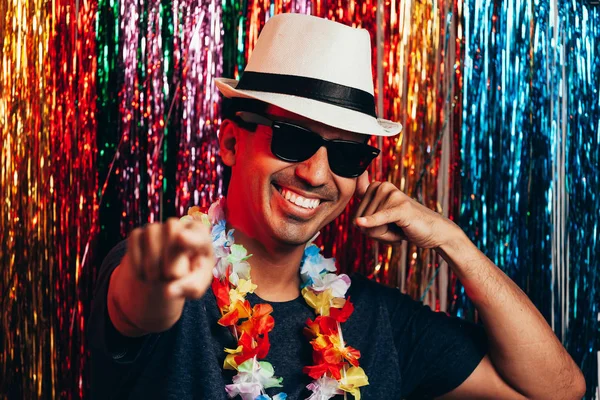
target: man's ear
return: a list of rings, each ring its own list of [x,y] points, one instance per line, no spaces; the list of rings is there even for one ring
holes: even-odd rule
[[[239,127],[233,122],[231,120],[225,119],[220,126],[219,137],[220,155],[224,164],[230,167],[234,165],[236,160],[237,150],[239,131]]]

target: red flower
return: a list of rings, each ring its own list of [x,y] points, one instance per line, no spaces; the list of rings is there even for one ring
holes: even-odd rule
[[[320,331],[321,329],[321,334],[326,335],[338,335],[338,326],[336,320],[329,316],[318,316],[315,321],[319,323]]]
[[[238,341],[238,345],[243,347],[240,354],[235,357],[234,360],[238,366],[245,361],[252,358],[258,353],[256,348],[254,339],[249,335],[243,332],[242,332],[240,337]]]
[[[243,347],[241,353],[234,358],[234,361],[239,365],[247,360],[255,357],[255,356],[259,359],[264,359],[267,355],[270,348],[270,344],[268,334],[266,334],[261,337],[254,339],[249,335],[244,332],[242,332],[241,336],[238,342],[238,345]]]
[[[253,308],[249,319],[241,324],[239,328],[242,331],[254,337],[270,332],[274,326],[274,319],[270,314],[273,310],[271,305],[267,304],[258,304]]]
[[[360,365],[359,364],[358,359],[359,359],[361,355],[360,351],[350,346],[345,346],[343,353],[344,358],[354,366],[356,367]]]
[[[239,319],[239,313],[237,309],[233,309],[233,310],[229,312],[224,315],[218,320],[218,324],[222,325],[223,326],[231,326],[236,324]]]
[[[346,346],[341,349],[337,348],[328,349],[327,351],[331,351],[330,356],[333,356],[334,351],[337,357],[346,359],[350,363],[354,366],[358,366],[359,364],[358,360],[361,356],[359,351],[350,346]]]
[[[229,286],[229,282],[226,280],[221,281],[219,278],[213,277],[212,285],[211,286],[212,290],[215,295],[219,309],[222,311],[227,308],[230,304],[229,291],[230,290]]]
[[[341,378],[340,370],[343,368],[343,363],[339,363],[331,364],[325,362],[312,366],[307,366],[303,368],[303,372],[307,374],[314,379],[320,379],[323,375],[328,373],[332,376],[337,380],[340,380]]]
[[[250,304],[247,300],[243,302],[239,301],[234,303],[232,308],[230,305],[228,312],[222,316],[218,323],[223,326],[231,326],[236,324],[240,319],[249,318],[253,310],[250,308]]]
[[[265,333],[263,337],[258,338],[257,353],[257,358],[260,359],[264,359],[267,355],[269,351],[270,347],[270,343],[268,335],[268,333]]]
[[[304,334],[309,340],[317,337],[320,333],[320,329],[319,325],[316,321],[312,321],[309,317],[306,321],[307,328],[306,326],[303,331]]]
[[[346,322],[354,310],[354,305],[350,302],[350,298],[349,296],[341,309],[334,308],[330,308],[330,317],[336,321],[341,323]]]

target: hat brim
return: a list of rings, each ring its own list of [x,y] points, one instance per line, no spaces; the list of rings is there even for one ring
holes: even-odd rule
[[[246,98],[258,100],[275,106],[329,126],[348,131],[367,135],[384,136],[394,136],[401,132],[402,125],[396,122],[372,117],[363,113],[326,103],[306,98],[285,94],[236,89],[238,81],[234,79],[224,78],[215,78],[216,85],[223,95],[228,98]]]

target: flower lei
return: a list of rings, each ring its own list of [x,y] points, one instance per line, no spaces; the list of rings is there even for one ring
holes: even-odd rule
[[[272,305],[259,303],[252,308],[246,298],[247,293],[253,293],[257,286],[251,282],[247,251],[243,246],[234,243],[233,230],[226,231],[225,212],[225,199],[213,203],[206,215],[197,207],[191,207],[183,220],[199,220],[211,229],[214,250],[217,261],[213,271],[212,289],[222,316],[218,322],[221,326],[229,326],[237,341],[237,347],[233,349],[225,348],[226,356],[223,368],[237,371],[232,384],[226,385],[225,389],[231,398],[239,395],[244,400],[285,400],[288,396],[282,392],[272,398],[265,393],[265,388],[282,387],[282,378],[275,376],[273,366],[268,362],[262,361],[267,355],[270,347],[269,332],[274,328],[274,319],[271,315]],[[335,260],[323,258],[316,245],[309,243],[305,249],[300,272],[302,281],[301,293],[306,302],[314,309],[317,315],[314,320],[308,319],[304,333],[312,345],[314,365],[304,367],[303,371],[315,380],[306,387],[313,392],[307,400],[327,400],[338,394],[351,393],[355,399],[360,400],[360,387],[368,385],[368,379],[363,369],[359,366],[360,351],[345,345],[340,324],[346,321],[355,309],[349,299],[344,299],[351,280],[346,274],[336,275]]]

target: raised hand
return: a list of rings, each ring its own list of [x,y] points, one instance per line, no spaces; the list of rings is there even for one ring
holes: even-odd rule
[[[203,296],[212,281],[212,270],[215,264],[211,238],[208,228],[198,221],[183,221],[173,218],[164,223],[155,223],[133,230],[128,239],[126,255],[113,274],[109,288],[108,301],[109,314],[116,328],[122,333],[129,336],[137,336],[151,332],[159,332],[168,329],[180,318],[185,299],[197,299]]]
[[[375,240],[387,243],[396,243],[403,240],[407,240],[422,248],[438,248],[460,229],[451,221],[407,196],[394,185],[388,182],[370,182],[366,172],[358,179],[356,193],[361,200],[356,215],[355,224],[368,236]]]

